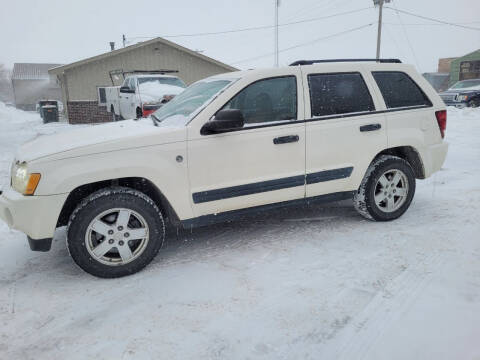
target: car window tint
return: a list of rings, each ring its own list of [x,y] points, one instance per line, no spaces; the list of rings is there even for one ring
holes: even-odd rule
[[[243,114],[246,124],[252,124],[276,121],[297,120],[297,89],[295,76],[288,76],[286,77],[272,78],[258,81],[248,86],[241,91],[224,106],[223,109],[239,109]]]
[[[426,105],[431,106],[431,102],[415,82],[406,74],[402,72],[385,72],[372,72],[373,76],[379,87],[386,104],[387,108],[392,108],[416,106]]]
[[[308,80],[310,92],[311,109],[312,117],[359,112],[371,111],[375,110],[374,104],[367,87],[362,77],[359,73],[342,73],[338,74],[314,74],[308,75]]]

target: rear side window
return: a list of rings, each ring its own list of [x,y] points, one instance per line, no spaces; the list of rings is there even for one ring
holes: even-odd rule
[[[432,106],[431,102],[417,84],[406,74],[402,72],[372,72],[373,76],[379,87],[386,104],[387,108],[393,108],[417,106]]]
[[[372,98],[360,73],[340,73],[338,74],[314,74],[308,75],[308,79],[310,92],[311,109],[312,117],[340,114],[371,111],[375,110]]]

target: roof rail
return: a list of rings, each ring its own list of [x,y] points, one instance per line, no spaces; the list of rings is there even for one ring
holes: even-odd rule
[[[156,70],[131,70],[117,69],[109,71],[109,75],[113,85],[114,83],[113,76],[118,75],[122,75],[124,79],[126,74],[160,74],[177,73],[180,71],[178,70],[170,70],[166,69]]]
[[[299,60],[294,62],[290,64],[290,66],[305,65],[310,65],[318,63],[344,62],[369,62],[390,63],[401,63],[401,60],[391,58],[393,59],[334,59],[312,60]]]

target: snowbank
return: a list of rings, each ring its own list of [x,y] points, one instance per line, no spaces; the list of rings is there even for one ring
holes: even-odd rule
[[[51,134],[71,128],[71,126],[65,123],[54,123],[44,124],[40,116],[37,112],[29,112],[16,109],[12,107],[8,107],[2,102],[0,102],[0,189],[10,183],[8,178],[10,167],[16,148],[20,145],[41,135]]]

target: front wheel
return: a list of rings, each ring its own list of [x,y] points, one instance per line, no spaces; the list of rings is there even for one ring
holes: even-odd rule
[[[85,271],[95,276],[106,278],[114,278],[132,274],[142,269],[155,257],[162,245],[165,237],[165,227],[162,213],[153,201],[143,193],[132,189],[120,187],[101,189],[84,199],[71,215],[67,232],[67,247],[75,263]]]
[[[394,156],[387,155],[379,157],[370,165],[360,186],[354,197],[354,204],[357,211],[363,216],[371,220],[380,221],[387,221],[396,219],[403,215],[410,205],[415,192],[415,174],[408,162],[401,158]]]
[[[468,107],[476,108],[480,106],[480,99],[473,99],[468,102]]]

